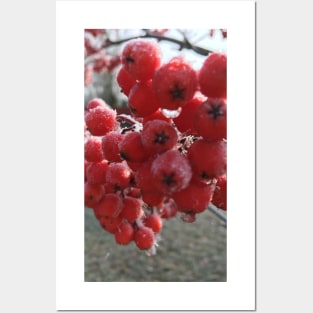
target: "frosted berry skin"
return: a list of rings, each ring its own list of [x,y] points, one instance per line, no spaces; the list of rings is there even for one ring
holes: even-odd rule
[[[99,106],[108,107],[108,106],[104,100],[100,98],[95,98],[91,100],[88,103],[86,108],[87,110],[88,111],[95,108]]]
[[[120,157],[118,144],[122,141],[123,137],[123,135],[118,132],[113,131],[106,134],[106,135],[102,137],[101,145],[103,154],[103,157],[110,162],[118,162],[122,161],[122,158]]]
[[[183,133],[197,135],[197,132],[195,128],[193,116],[194,116],[197,109],[207,98],[205,96],[198,92],[196,92],[193,98],[183,106],[181,111],[178,117],[174,118],[173,121],[178,130]]]
[[[121,212],[120,216],[125,219],[129,222],[132,223],[136,221],[136,219],[140,218],[144,213],[143,209],[142,208],[142,202],[140,199],[127,196],[123,198],[123,209]]]
[[[141,139],[141,136],[139,132],[128,132],[123,136],[123,140],[119,143],[119,149],[121,158],[127,161],[134,162],[141,162],[146,160],[149,156],[149,152],[144,149]]]
[[[130,184],[131,175],[132,173],[126,162],[124,161],[125,162],[115,163],[110,163],[106,171],[106,183],[114,188],[115,191],[122,190],[128,187]]]
[[[226,100],[222,98],[208,98],[204,103],[199,106],[195,114],[193,119],[194,127],[199,135],[208,140],[219,140],[227,138],[227,109]]]
[[[127,96],[129,95],[130,91],[136,82],[136,80],[124,69],[126,68],[121,67],[117,75],[117,82],[123,93]]]
[[[116,243],[123,245],[127,245],[133,240],[134,236],[134,230],[133,226],[129,223],[124,221],[124,222],[120,224],[115,232],[115,239]]]
[[[201,213],[207,208],[212,199],[214,188],[212,185],[206,185],[202,187],[194,183],[190,183],[188,187],[172,195],[172,199],[173,198],[177,205],[178,211],[185,212]]]
[[[111,217],[116,218],[121,212],[123,208],[123,201],[120,195],[119,195],[115,193],[107,193],[96,206],[97,213],[98,213],[100,217]]]
[[[144,226],[142,227],[141,227],[135,232],[134,239],[136,246],[141,250],[147,250],[153,247],[153,246],[155,242],[155,238],[153,230],[151,228]]]
[[[138,117],[145,117],[153,113],[158,110],[159,106],[156,96],[152,87],[152,81],[150,80],[145,82],[137,82],[132,88],[129,94],[128,105],[130,109],[133,116]]]
[[[84,145],[84,152],[85,160],[89,162],[98,162],[102,161],[103,157],[102,147],[101,142],[101,138],[99,137],[92,136],[88,138]]]
[[[84,194],[85,206],[91,208],[97,204],[100,201],[104,194],[105,190],[103,185],[98,185],[100,184],[95,185],[93,184],[85,183],[84,188]]]
[[[115,130],[117,127],[117,123],[115,119],[116,117],[116,111],[111,109],[109,106],[105,105],[98,105],[98,106],[87,111],[85,115],[85,121],[88,128],[91,134],[95,136],[102,136],[106,134],[111,131]]]
[[[153,86],[161,107],[162,108],[170,110],[176,110],[185,104],[192,99],[197,88],[197,76],[196,71],[192,68],[190,64],[186,62],[183,58],[176,57],[167,63],[162,65],[156,72],[153,78]]]
[[[152,78],[155,71],[161,64],[162,55],[158,44],[154,41],[145,40],[141,39],[136,39],[127,43],[122,51],[121,60],[124,69],[135,79],[139,81],[146,81]]]
[[[205,95],[209,97],[223,98],[227,98],[227,58],[226,54],[218,53],[211,53],[206,59],[203,64],[198,74],[198,79],[201,92]]]
[[[208,181],[214,178],[217,178],[222,175],[226,174],[226,142],[222,140],[218,141],[208,141],[204,139],[199,139],[191,145],[187,152],[187,156],[189,160],[193,170],[195,177],[201,181]]]
[[[167,195],[177,192],[187,187],[191,179],[192,175],[192,170],[187,158],[182,155],[179,151],[175,150],[169,150],[159,155],[153,162],[151,167],[152,179],[158,191]]]
[[[143,129],[141,135],[142,143],[145,149],[153,152],[154,153],[158,153],[166,151],[174,147],[177,142],[178,137],[176,131],[172,125],[167,122],[160,120],[154,120],[148,122],[144,124]]]
[[[95,184],[104,184],[106,180],[106,172],[108,167],[108,163],[107,160],[103,160],[100,162],[93,162],[88,164],[86,168],[86,179],[88,183]]]
[[[100,224],[103,228],[105,230],[110,233],[115,234],[115,233],[120,225],[122,224],[122,218],[118,216],[114,218],[113,217],[105,216],[99,216],[98,214],[98,219]]]
[[[157,214],[153,213],[149,215],[143,220],[144,225],[152,229],[154,233],[160,233],[162,229],[163,225],[163,223],[161,217]]]

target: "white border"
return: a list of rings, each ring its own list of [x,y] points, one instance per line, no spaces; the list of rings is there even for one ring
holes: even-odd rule
[[[56,2],[56,10],[56,164],[57,168],[56,185],[57,196],[56,203],[56,276],[57,310],[255,310],[255,304],[255,3],[251,1],[64,1]],[[228,216],[227,243],[227,282],[223,283],[88,283],[84,283],[84,229],[83,186],[83,138],[82,134],[84,93],[83,86],[83,28],[142,28],[227,28],[228,32]]]

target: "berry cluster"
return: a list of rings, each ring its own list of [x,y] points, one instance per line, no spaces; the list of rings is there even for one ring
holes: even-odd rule
[[[117,82],[128,99],[130,115],[118,114],[101,99],[95,98],[88,103],[85,113],[85,205],[93,210],[96,217],[104,230],[114,235],[116,243],[126,245],[133,241],[139,249],[154,253],[162,228],[162,221],[178,215],[186,222],[193,222],[198,214],[204,212],[210,203],[226,211],[226,118],[227,114],[226,79],[226,54],[212,53],[208,55],[199,71],[194,70],[188,62],[179,56],[163,64],[161,51],[157,42],[141,39],[137,39],[126,43],[121,56],[121,67],[117,76]]]

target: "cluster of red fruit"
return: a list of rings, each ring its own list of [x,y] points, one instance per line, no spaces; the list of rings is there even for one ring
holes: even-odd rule
[[[117,243],[126,245],[133,241],[139,249],[153,251],[157,243],[162,227],[162,220],[170,218],[179,214],[185,222],[193,222],[197,214],[205,211],[210,203],[226,211],[226,77],[226,55],[219,53],[209,54],[199,71],[194,70],[190,64],[180,57],[176,57],[167,63],[162,64],[160,47],[153,41],[138,39],[127,43],[123,50],[121,57],[122,66],[118,73],[117,82],[128,99],[131,115],[119,115],[101,99],[93,99],[88,103],[85,113],[85,205],[93,210],[95,215],[103,229],[114,235]]]

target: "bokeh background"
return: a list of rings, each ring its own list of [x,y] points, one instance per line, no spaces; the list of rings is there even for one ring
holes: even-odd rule
[[[149,256],[143,251],[138,250],[133,242],[127,246],[117,245],[113,236],[102,229],[90,208],[85,208],[85,282],[203,282],[222,282],[227,280],[227,230],[225,226],[217,216],[208,210],[198,215],[196,221],[192,223],[183,222],[179,216],[164,221],[160,239],[155,256]],[[94,54],[103,57],[103,64],[98,61],[99,71],[90,71],[92,62],[91,54],[85,54],[85,106],[91,98],[98,97],[104,99],[108,104],[121,112],[127,112],[127,97],[122,93],[116,82],[116,75],[121,65],[111,65],[123,49],[124,43],[117,45],[113,45],[103,49],[98,49]],[[183,41],[186,39],[193,44],[214,51],[226,52],[227,39],[220,30],[201,29],[195,30],[153,30],[163,35]],[[114,42],[144,34],[146,30],[124,29],[114,30],[106,30],[95,35],[89,32],[85,32],[85,43],[98,47],[108,38]],[[159,41],[163,54],[163,62],[167,61],[174,56],[181,55],[192,64],[195,69],[199,69],[205,57],[187,49],[179,49],[178,45],[170,42]]]

